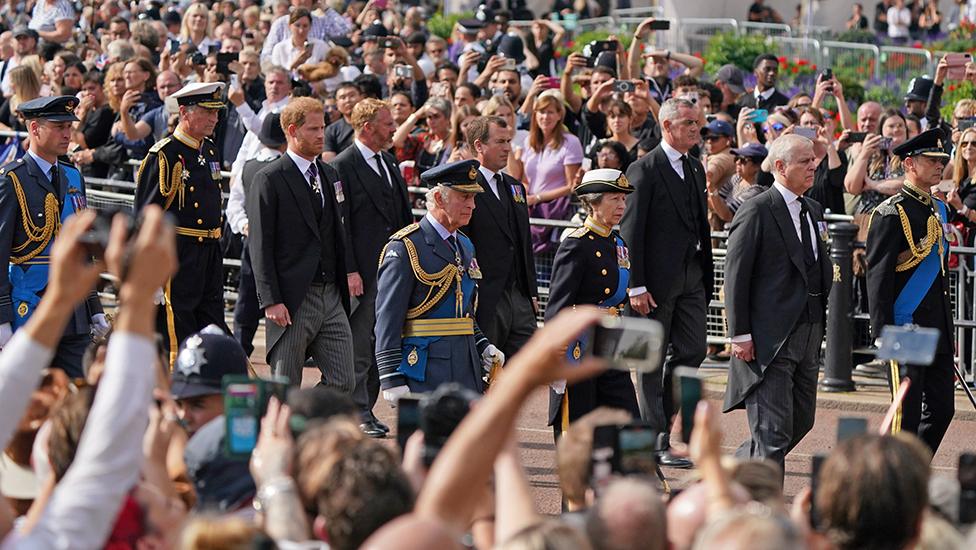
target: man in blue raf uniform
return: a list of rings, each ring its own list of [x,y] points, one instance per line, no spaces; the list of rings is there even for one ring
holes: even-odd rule
[[[903,402],[900,425],[892,428],[916,433],[935,453],[954,415],[953,326],[949,280],[946,273],[949,245],[946,238],[949,214],[946,204],[931,195],[931,188],[940,182],[949,157],[944,151],[944,135],[938,128],[922,133],[894,149],[893,153],[902,158],[905,169],[905,182],[901,191],[878,206],[872,214],[866,246],[868,299],[873,337],[878,338],[884,326],[909,324],[938,329],[941,333],[934,361],[930,366],[903,365],[898,373],[893,367],[889,374],[894,392],[902,376],[910,376],[911,386]]]
[[[8,267],[0,272],[0,346],[5,345],[14,331],[26,323],[43,295],[48,279],[50,250],[63,221],[86,206],[84,179],[73,165],[58,160],[67,153],[78,100],[70,95],[37,99],[21,103],[17,110],[27,122],[31,148],[23,157],[0,168],[0,258],[8,259]],[[91,339],[91,333],[102,335],[109,329],[94,289],[85,304],[77,309],[66,327],[52,365],[63,369],[72,377],[82,377],[82,356]]]
[[[446,382],[455,382],[474,391],[483,392],[483,379],[494,363],[502,364],[504,357],[482,334],[474,319],[477,282],[482,277],[471,241],[457,229],[468,224],[475,206],[474,197],[483,190],[478,182],[479,164],[475,159],[447,164],[424,172],[420,178],[427,186],[427,214],[420,222],[408,226],[393,235],[381,254],[378,275],[376,307],[376,357],[383,397],[393,404],[400,395],[409,392],[429,392]]]
[[[196,331],[213,324],[228,332],[224,319],[222,254],[219,244],[223,222],[220,167],[216,146],[209,138],[218,120],[218,112],[224,108],[223,83],[192,83],[173,94],[179,106],[179,122],[173,134],[154,144],[139,168],[134,206],[137,212],[149,204],[157,204],[175,217],[179,270],[163,290],[165,302],[157,316],[157,331],[162,334],[172,365],[180,342]]]

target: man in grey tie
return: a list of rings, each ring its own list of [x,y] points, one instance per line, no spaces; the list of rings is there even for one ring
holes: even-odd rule
[[[739,449],[738,456],[772,459],[783,468],[786,456],[813,427],[816,403],[816,388],[827,298],[831,282],[831,265],[826,245],[822,205],[802,195],[811,187],[818,160],[813,142],[801,136],[786,135],[777,139],[770,148],[768,158],[776,181],[771,188],[745,203],[736,214],[731,226],[725,272],[725,300],[733,354],[725,397],[725,411],[746,408],[751,436]]]
[[[391,235],[412,222],[406,184],[397,167],[395,158],[388,152],[396,126],[387,102],[369,98],[358,102],[349,117],[355,133],[354,145],[343,150],[332,162],[338,173],[337,191],[346,233],[346,276],[353,301],[350,319],[353,337],[356,386],[352,395],[361,412],[361,428],[367,436],[382,437],[389,431],[371,412],[379,394],[379,380],[374,350],[376,283],[379,255]]]

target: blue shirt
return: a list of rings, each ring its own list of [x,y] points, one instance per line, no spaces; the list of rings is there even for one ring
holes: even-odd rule
[[[50,163],[36,155],[34,152],[29,150],[28,153],[48,179],[50,182],[50,172],[53,165],[54,164]]]

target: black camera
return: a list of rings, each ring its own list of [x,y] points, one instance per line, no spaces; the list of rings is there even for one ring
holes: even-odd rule
[[[472,402],[480,396],[456,383],[447,383],[441,385],[433,392],[424,396],[420,403],[420,427],[424,435],[424,445],[422,454],[425,466],[430,467],[440,451],[456,428],[468,413]]]
[[[190,60],[193,65],[197,65],[201,66],[206,65],[206,58],[202,52],[196,51],[190,55]]]
[[[833,73],[831,68],[826,68],[822,71],[821,78],[822,81],[829,81],[833,79]],[[834,92],[834,88],[832,85],[826,88],[827,92],[832,94]]]
[[[613,91],[619,93],[625,93],[634,92],[636,87],[634,83],[630,81],[624,80],[616,80],[613,85]]]
[[[587,67],[594,67],[600,55],[605,52],[616,52],[617,48],[617,41],[609,40],[599,40],[588,43],[582,50],[582,55],[587,58]]]

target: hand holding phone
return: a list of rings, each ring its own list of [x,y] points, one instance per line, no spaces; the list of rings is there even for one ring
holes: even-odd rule
[[[608,361],[610,368],[629,371],[633,369],[638,372],[651,372],[660,368],[664,345],[663,329],[660,323],[654,320],[632,317],[606,316],[594,326],[591,339],[592,344],[589,348],[589,353]]]
[[[947,67],[946,80],[964,80],[966,73],[966,65],[972,61],[972,55],[969,53],[948,53],[945,57]]]
[[[702,382],[697,370],[689,367],[680,367],[675,369],[674,375],[678,380],[678,403],[680,403],[681,429],[681,436],[684,443],[690,443],[692,432],[694,428],[694,419],[699,401],[702,399]]]
[[[767,120],[769,115],[768,110],[764,109],[756,109],[747,115],[747,120],[759,124],[763,123]]]

